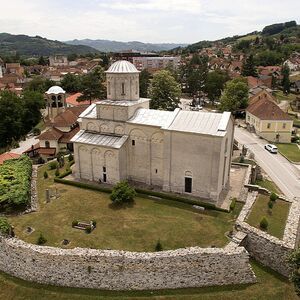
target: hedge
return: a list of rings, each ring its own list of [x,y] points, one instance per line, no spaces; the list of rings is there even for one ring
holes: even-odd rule
[[[147,190],[136,188],[135,191],[137,192],[138,196],[145,196],[145,195],[157,197],[165,199],[179,202],[192,205],[196,205],[201,206],[209,210],[215,210],[224,212],[228,212],[227,210],[220,208],[217,207],[213,204],[212,204],[197,200],[185,198],[175,195],[173,195],[161,192]],[[69,185],[77,187],[82,188],[98,191],[107,193],[111,193],[112,192],[112,188],[102,187],[86,183],[74,181],[66,180],[55,176],[54,180],[55,182]]]

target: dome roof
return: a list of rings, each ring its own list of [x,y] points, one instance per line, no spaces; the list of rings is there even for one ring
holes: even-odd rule
[[[46,93],[47,94],[56,94],[67,93],[59,86],[53,86],[51,87],[50,87]]]
[[[128,61],[124,60],[119,60],[112,64],[106,72],[107,73],[139,73],[139,72],[133,64]]]

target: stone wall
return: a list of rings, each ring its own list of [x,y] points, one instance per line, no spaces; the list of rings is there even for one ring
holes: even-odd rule
[[[248,283],[254,283],[256,279],[249,263],[249,255],[243,247],[211,248],[202,249],[197,247],[152,253],[143,253],[119,251],[83,249],[82,248],[66,249],[39,246],[26,243],[15,238],[0,237],[0,270],[25,280],[54,285],[115,290],[131,290],[164,289]]]

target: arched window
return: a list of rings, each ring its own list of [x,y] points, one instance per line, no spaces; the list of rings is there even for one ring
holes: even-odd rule
[[[49,141],[45,141],[45,146],[46,148],[50,148],[50,142]]]
[[[192,193],[192,172],[190,171],[185,171],[185,184],[184,191],[187,193]]]

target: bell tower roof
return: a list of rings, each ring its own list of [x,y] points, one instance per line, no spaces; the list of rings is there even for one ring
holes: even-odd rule
[[[140,73],[133,64],[128,61],[124,60],[119,60],[112,64],[106,72],[107,73],[121,73],[125,74],[134,73]]]

